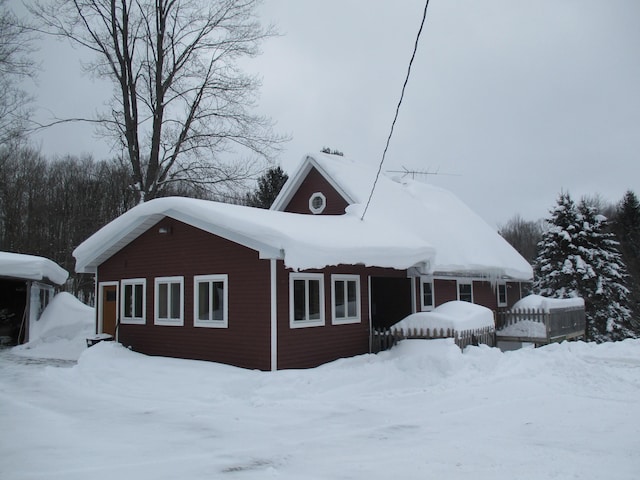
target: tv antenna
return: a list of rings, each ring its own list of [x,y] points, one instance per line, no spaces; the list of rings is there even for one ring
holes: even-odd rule
[[[409,176],[413,179],[420,176],[438,175],[447,176],[462,176],[461,174],[447,173],[441,173],[439,167],[435,170],[428,169],[416,170],[411,170],[404,166],[402,166],[402,170],[388,170],[387,173],[395,173],[402,174],[402,178],[405,178]]]

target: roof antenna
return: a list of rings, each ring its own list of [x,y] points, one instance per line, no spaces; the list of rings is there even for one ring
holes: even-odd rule
[[[410,75],[412,66],[417,50],[419,40],[425,23],[428,5],[430,0],[426,0],[421,23],[419,30],[417,34],[412,55],[409,63],[406,77],[402,89],[400,98],[396,108],[395,114],[383,153],[373,185],[367,202],[361,218],[361,222],[364,219],[373,195],[386,155],[396,122],[399,114],[399,110],[402,103],[405,91]]]
[[[409,176],[414,180],[418,176],[438,175],[453,176],[462,176],[461,174],[447,173],[440,173],[439,168],[434,171],[429,170],[431,169],[414,170],[410,170],[403,165],[401,170],[388,170],[387,172],[391,173],[395,173],[402,174],[402,178]]]

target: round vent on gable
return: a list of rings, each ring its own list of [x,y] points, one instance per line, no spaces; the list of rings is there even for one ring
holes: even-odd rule
[[[309,199],[309,210],[314,214],[319,214],[323,212],[326,206],[326,198],[321,192],[313,193]]]

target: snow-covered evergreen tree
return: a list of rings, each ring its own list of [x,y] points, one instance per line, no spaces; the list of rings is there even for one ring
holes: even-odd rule
[[[627,275],[625,266],[617,249],[618,244],[612,233],[608,233],[606,217],[598,214],[594,207],[583,201],[577,206],[567,193],[562,193],[558,199],[557,205],[552,211],[548,231],[544,234],[539,246],[539,254],[534,264],[536,275],[534,289],[542,295],[551,297],[564,298],[576,296],[584,297],[587,321],[587,339],[599,342],[624,339],[635,335],[632,328],[628,297],[629,291],[625,284]]]
[[[640,325],[640,203],[635,193],[629,190],[625,194],[618,206],[614,220],[612,222],[612,226],[617,238],[620,243],[620,251],[630,277],[629,287],[631,291],[632,303],[636,325]]]
[[[548,228],[544,233],[538,245],[538,255],[534,263],[535,280],[533,286],[535,292],[547,297],[566,298],[579,295],[576,272],[582,270],[584,266],[579,254],[575,240],[577,235],[578,215],[577,207],[568,193],[561,193],[548,221]]]

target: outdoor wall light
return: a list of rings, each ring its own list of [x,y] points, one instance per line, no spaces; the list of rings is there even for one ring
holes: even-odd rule
[[[158,229],[158,233],[161,234],[170,234],[171,232],[171,228],[169,227],[161,227]]]

